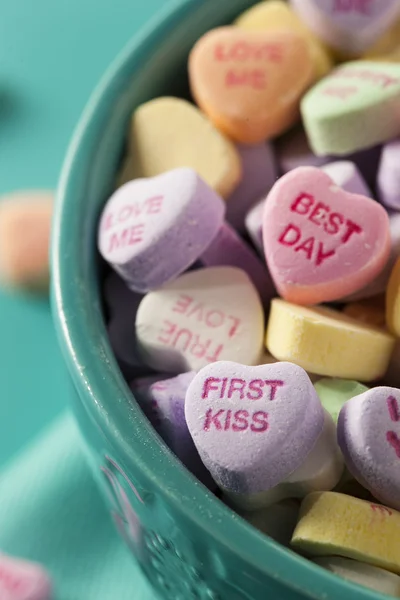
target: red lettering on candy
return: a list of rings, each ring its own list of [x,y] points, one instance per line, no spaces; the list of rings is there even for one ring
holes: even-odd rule
[[[397,422],[400,421],[400,415],[398,403],[396,398],[392,396],[391,396],[387,398],[387,405],[390,417],[393,422]]]
[[[342,100],[346,100],[350,97],[354,95],[358,92],[358,88],[355,86],[337,86],[330,85],[323,89],[321,94],[339,98]]]
[[[242,69],[242,70],[235,69],[230,69],[225,76],[225,85],[227,88],[240,87],[250,87],[256,90],[261,90],[265,89],[267,84],[266,79],[266,75],[264,71],[255,69],[251,70]]]
[[[368,68],[363,68],[354,66],[341,69],[333,72],[330,76],[331,79],[357,79],[362,81],[366,81],[374,85],[380,86],[384,89],[393,85],[400,85],[400,78],[389,75],[380,71],[374,71]]]
[[[213,424],[217,431],[218,430],[222,430],[222,426],[220,420],[219,422],[219,418],[223,415],[225,411],[222,409],[218,410],[214,415],[213,413],[213,409],[211,408],[207,410],[206,417],[203,428],[204,431],[210,431],[210,430]]]
[[[109,247],[108,252],[111,253],[127,246],[131,246],[141,242],[143,240],[144,230],[144,224],[132,226],[121,231],[115,232],[110,235],[109,242]]]
[[[284,50],[284,44],[260,43],[253,43],[243,40],[230,45],[216,44],[214,48],[214,59],[219,62],[225,62],[230,61],[237,62],[260,61],[278,63],[282,62]]]
[[[235,432],[245,431],[248,427],[248,423],[249,413],[247,410],[239,410],[235,412],[234,417],[235,421],[232,425],[232,430]]]
[[[210,377],[205,380],[203,386],[202,398],[204,399],[208,398],[208,395],[210,391],[215,391],[219,389],[217,385],[216,387],[215,384],[220,382],[222,380],[219,378]]]
[[[381,514],[383,516],[392,516],[393,512],[388,508],[382,505],[374,504],[370,504],[370,506],[373,512]]]
[[[203,325],[211,329],[216,329],[224,327],[228,328],[227,334],[230,339],[236,334],[241,323],[241,319],[231,315],[226,314],[223,310],[206,306],[204,303],[196,303],[193,297],[184,294],[180,294],[171,309],[171,311],[182,315]]]
[[[372,16],[370,11],[371,7],[371,0],[334,0],[333,13],[340,12],[357,12],[364,15],[368,16]]]
[[[227,398],[231,399],[235,391],[240,393],[240,400],[244,399],[245,395],[244,389],[246,385],[246,381],[242,379],[231,378],[230,385]]]
[[[400,441],[396,433],[392,431],[388,431],[386,434],[386,438],[388,442],[392,447],[395,451],[397,457],[400,458]]]
[[[263,411],[258,411],[253,414],[252,418],[253,422],[250,427],[251,431],[258,433],[266,432],[269,427],[268,420],[268,413],[267,413]]]

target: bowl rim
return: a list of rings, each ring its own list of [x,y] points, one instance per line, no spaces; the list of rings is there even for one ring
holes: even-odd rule
[[[92,94],[80,119],[68,148],[58,187],[51,238],[52,294],[52,310],[60,346],[76,388],[84,391],[87,401],[83,404],[86,411],[119,456],[123,456],[123,464],[128,464],[134,459],[136,465],[164,498],[212,538],[260,571],[294,591],[315,598],[336,598],[340,594],[358,594],[359,599],[376,600],[386,596],[338,578],[266,537],[225,506],[187,471],[162,442],[136,404],[131,402],[132,394],[117,366],[103,331],[92,331],[89,326],[93,319],[93,305],[98,299],[98,283],[84,279],[79,273],[77,249],[73,242],[78,220],[84,218],[85,208],[79,200],[78,190],[84,181],[85,156],[91,153],[93,132],[101,115],[105,118],[110,112],[110,104],[114,100],[115,82],[123,76],[127,65],[139,69],[141,61],[193,11],[199,6],[199,0],[171,0],[168,4],[135,35],[109,67]],[[123,404],[127,423],[123,423],[104,410],[108,398],[118,399],[118,404]],[[145,435],[147,442],[146,452],[156,466],[152,469],[139,455]],[[211,5],[216,0],[202,0],[203,5]],[[163,484],[162,477],[168,480],[168,485]]]

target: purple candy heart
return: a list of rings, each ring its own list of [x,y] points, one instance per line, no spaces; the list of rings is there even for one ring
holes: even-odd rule
[[[191,371],[166,380],[160,376],[141,378],[131,383],[131,388],[141,408],[158,433],[173,452],[196,477],[211,489],[215,489],[215,485],[212,481],[210,475],[202,463],[187,427],[184,408],[186,392],[197,372]]]
[[[98,242],[99,250],[103,257],[123,278],[131,289],[143,293],[156,288],[175,278],[197,260],[212,241],[222,225],[225,211],[225,204],[218,194],[201,179],[194,170],[187,168],[179,168],[150,179],[137,179],[126,184],[117,190],[108,201],[103,211],[99,227]]]
[[[247,212],[262,195],[266,196],[274,184],[278,176],[276,164],[272,145],[265,143],[250,145],[237,144],[237,148],[242,162],[242,179],[239,185],[227,200],[227,205],[226,220],[237,230],[242,232],[244,229],[244,220]]]
[[[339,445],[342,451],[348,468],[355,478],[377,498],[383,503],[400,511],[400,389],[388,387],[376,387],[349,400],[343,407],[339,415],[337,430]]]
[[[224,224],[216,237],[201,257],[201,261],[205,267],[226,266],[238,267],[245,271],[251,279],[259,294],[264,306],[267,306],[272,299],[277,295],[275,287],[266,265],[254,252],[229,224]]]
[[[320,169],[329,175],[336,185],[340,187],[349,193],[362,195],[373,198],[373,195],[366,183],[356,164],[351,161],[345,160],[329,163]]]
[[[324,411],[312,383],[303,369],[291,363],[280,363],[251,367],[231,362],[219,362],[207,366],[198,373],[190,385],[186,395],[185,412],[187,424],[201,458],[217,483],[226,491],[241,494],[253,494],[268,490],[280,483],[301,465],[314,446],[324,426]]]
[[[398,0],[290,0],[292,7],[310,28],[315,33],[334,48],[355,54],[359,54],[368,48],[395,20],[400,13],[400,4]]]

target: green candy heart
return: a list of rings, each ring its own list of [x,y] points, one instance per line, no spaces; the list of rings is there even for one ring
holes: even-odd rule
[[[330,414],[335,422],[337,422],[339,413],[343,405],[352,398],[369,390],[369,388],[355,381],[350,380],[323,378],[314,384],[314,387],[320,399],[323,406]]]
[[[400,65],[395,63],[364,61],[353,61],[340,66],[314,86],[303,98],[301,105],[301,113],[311,148],[318,155],[344,155],[382,143],[400,134]]]

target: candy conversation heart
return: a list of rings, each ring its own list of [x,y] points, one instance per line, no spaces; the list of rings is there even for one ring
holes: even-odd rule
[[[234,267],[213,267],[185,273],[174,281],[147,295],[140,304],[136,320],[136,332],[142,355],[148,364],[163,372],[181,372],[187,370],[197,370],[212,362],[223,360],[235,360],[248,364],[256,364],[261,357],[264,325],[264,316],[260,299],[254,286],[245,272]]]
[[[231,362],[224,361],[207,366],[198,373],[186,392],[185,415],[189,430],[201,457],[217,483],[224,490],[238,494],[257,494],[273,488],[297,469],[304,461],[314,446],[324,426],[324,412],[317,395],[305,371],[289,362],[250,367]]]
[[[400,7],[397,0],[290,0],[291,5],[297,13],[316,35],[334,48],[354,55],[359,54],[368,48],[386,29],[396,18],[400,13]]]
[[[367,197],[351,194],[337,187],[326,173],[312,167],[301,167],[285,175],[275,184],[267,198],[263,218],[263,231],[264,249],[270,271],[280,295],[288,301],[306,305],[335,300],[358,290],[363,287],[379,274],[385,265],[390,253],[390,233],[387,213],[380,205]]]
[[[354,61],[340,66],[317,84],[302,98],[301,107],[302,116],[310,144],[314,152],[319,155],[343,155],[370,147],[393,138],[400,133],[400,114],[398,107],[400,100],[400,65],[382,62]]]
[[[4,554],[0,554],[0,596],[1,600],[49,600],[52,596],[52,584],[47,573],[41,565],[12,557]]]
[[[248,144],[255,144],[283,132],[297,120],[300,97],[313,79],[313,66],[307,44],[302,36],[289,30],[265,32],[244,31],[233,27],[222,27],[206,33],[193,48],[189,60],[189,71],[192,93],[198,104],[215,124],[220,129],[236,141]]]
[[[382,502],[398,510],[400,506],[400,473],[399,469],[400,453],[400,389],[382,386],[374,388],[349,400],[340,411],[338,422],[338,441],[344,456],[348,468],[355,478],[377,498]]]
[[[162,97],[150,101],[137,108],[132,117],[129,145],[129,153],[130,165],[124,165],[124,171],[129,173],[130,178],[152,177],[178,167],[192,167],[222,198],[227,198],[235,189],[241,178],[241,164],[239,155],[234,144],[215,128],[207,118],[192,104],[180,98]]]
[[[289,29],[303,36],[308,45],[314,67],[315,75],[316,79],[320,78],[327,74],[331,69],[333,64],[332,58],[327,50],[320,41],[301,20],[290,7],[286,1],[278,0],[264,0],[264,1],[254,5],[239,17],[235,23],[238,27],[248,30],[271,31],[285,29]]]
[[[198,258],[211,242],[223,223],[225,206],[222,200],[192,169],[180,168],[151,179],[134,180],[126,184],[112,195],[104,208],[100,222],[98,243],[101,254],[126,281],[130,288],[139,292],[144,292],[157,287],[177,276],[192,264]]]
[[[345,494],[329,492],[309,494],[303,501],[300,510],[299,521],[294,532],[291,543],[294,548],[316,556],[341,556],[351,558],[400,574],[399,542],[400,526],[400,513],[380,504],[357,499]]]

